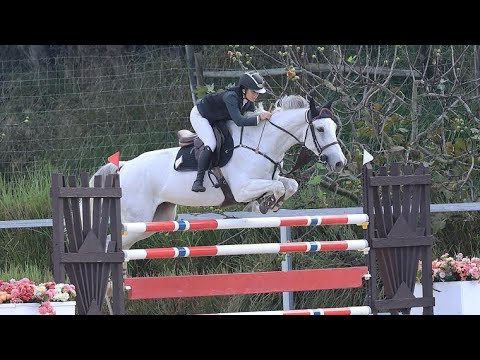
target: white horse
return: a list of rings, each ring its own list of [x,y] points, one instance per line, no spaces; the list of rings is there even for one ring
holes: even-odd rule
[[[221,170],[237,203],[250,203],[250,208],[257,212],[259,208],[258,199],[265,195],[269,199],[268,208],[276,212],[285,201],[297,191],[298,183],[293,179],[282,176],[282,166],[285,153],[296,144],[301,144],[311,150],[324,162],[330,170],[341,171],[346,163],[346,159],[337,141],[336,134],[337,125],[332,119],[330,105],[318,108],[311,99],[310,104],[302,96],[294,95],[284,97],[276,102],[270,121],[261,122],[258,126],[244,127],[243,131],[231,120],[227,124],[235,145],[243,145],[236,148],[229,162]],[[205,176],[206,192],[191,192],[191,187],[196,177],[196,171],[175,171],[174,164],[179,147],[174,147],[146,152],[131,160],[119,162],[120,185],[122,189],[121,210],[121,223],[175,220],[178,205],[195,207],[210,206],[221,206],[225,199],[222,189],[209,186],[209,177]],[[127,250],[138,241],[149,237],[153,233],[134,233],[130,232],[122,237],[122,247]],[[108,163],[100,168],[94,176],[116,173],[117,168],[114,164]]]

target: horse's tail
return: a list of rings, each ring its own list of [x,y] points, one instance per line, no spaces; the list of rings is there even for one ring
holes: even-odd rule
[[[99,168],[94,175],[90,178],[89,183],[89,187],[93,187],[94,183],[94,180],[95,176],[101,175],[102,177],[102,186],[105,182],[106,176],[112,174],[113,174],[124,165],[126,161],[120,161],[119,163],[119,167],[117,168],[116,164],[108,163]],[[94,198],[90,199],[90,223],[93,223],[93,199]],[[80,214],[81,218],[83,217],[82,204],[80,200]],[[107,247],[110,240],[110,235],[108,235],[107,238]]]
[[[107,175],[113,174],[124,165],[125,161],[120,161],[119,163],[119,167],[117,168],[116,164],[108,163],[99,168],[96,172],[91,178],[89,184],[90,187],[94,187],[93,186],[94,177],[100,175],[102,176],[102,182],[103,184]]]

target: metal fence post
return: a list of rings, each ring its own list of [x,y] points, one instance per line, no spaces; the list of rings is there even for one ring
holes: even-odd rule
[[[293,292],[283,292],[282,297],[283,295],[283,310],[293,310],[295,306],[293,296]],[[291,238],[291,227],[282,226],[280,229],[280,239],[282,243],[290,242]],[[288,271],[292,270],[292,259],[290,253],[283,254],[283,259],[281,265],[283,271]]]

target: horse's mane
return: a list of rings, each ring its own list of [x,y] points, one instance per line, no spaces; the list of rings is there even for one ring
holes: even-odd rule
[[[303,96],[299,95],[285,95],[278,99],[275,103],[275,109],[273,109],[272,113],[279,111],[293,109],[304,109],[309,107],[308,101]],[[249,116],[257,115],[266,110],[264,109],[262,101],[256,106],[256,110],[252,112],[251,110],[245,114]]]
[[[286,95],[278,99],[275,103],[275,107],[274,111],[286,110],[291,109],[305,108],[309,107],[309,104],[307,100],[303,97],[299,95]]]
[[[275,101],[275,107],[272,113],[275,112],[285,110],[303,108],[308,108],[309,104],[307,100],[303,97],[299,95],[286,95]],[[261,113],[261,112],[265,111],[261,101],[256,108],[256,112],[248,112],[247,114],[250,116]]]

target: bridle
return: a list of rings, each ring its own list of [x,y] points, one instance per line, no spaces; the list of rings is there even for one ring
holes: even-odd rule
[[[302,141],[289,131],[275,124],[269,120],[267,120],[271,125],[293,137],[302,148],[297,158],[296,164],[294,166],[289,172],[285,172],[280,162],[275,161],[266,154],[259,151],[259,147],[255,148],[242,144],[243,134],[244,127],[241,127],[241,131],[239,144],[228,150],[225,152],[231,151],[239,147],[247,148],[264,157],[274,164],[274,169],[272,175],[272,180],[277,169],[280,169],[279,175],[283,176],[291,174],[301,166],[311,161],[309,155],[308,157],[304,155],[306,149],[305,142],[306,142],[309,130],[312,134],[312,137],[316,150],[317,148],[319,161],[324,162],[321,159],[323,151],[329,147],[338,144],[338,141],[332,142],[322,147],[317,138],[313,125],[314,121],[324,118],[333,118],[333,114],[331,110],[327,108],[321,108],[319,114],[312,118],[311,110],[309,108],[305,113],[305,119],[308,125],[305,133],[304,140]]]
[[[323,151],[329,147],[338,144],[337,140],[322,147],[319,142],[315,133],[313,123],[317,120],[325,118],[333,118],[333,114],[330,109],[322,108],[317,116],[312,118],[310,109],[306,111],[305,115],[305,119],[308,125],[305,134],[303,142],[298,139],[295,135],[275,124],[269,121],[273,126],[283,131],[288,134],[292,137],[300,144],[305,148],[305,144],[308,134],[309,129],[312,134],[312,139],[320,157]]]

